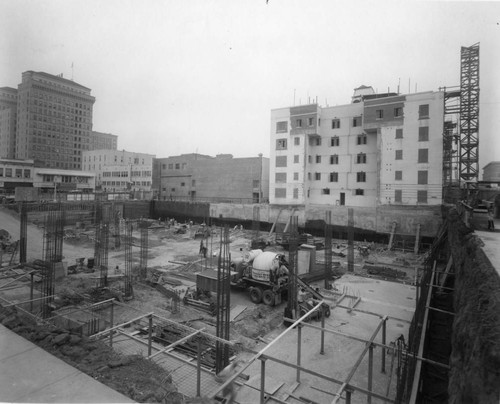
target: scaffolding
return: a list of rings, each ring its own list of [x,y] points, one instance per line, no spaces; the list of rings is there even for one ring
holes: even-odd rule
[[[216,336],[229,341],[230,333],[230,249],[229,230],[227,224],[221,232],[220,245],[220,251],[218,260],[217,283],[217,301]],[[215,369],[217,374],[229,364],[229,346],[218,341],[216,345],[216,364]]]
[[[461,47],[461,54],[460,108],[460,154],[459,175],[460,181],[465,181],[468,185],[472,183],[477,183],[479,172],[478,166],[479,162],[478,158],[479,136],[479,42],[469,47]]]

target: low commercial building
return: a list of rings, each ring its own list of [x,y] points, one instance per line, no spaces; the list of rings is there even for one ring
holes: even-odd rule
[[[495,182],[500,183],[500,161],[493,161],[484,166],[483,169],[483,181],[488,182]]]
[[[92,150],[83,152],[83,169],[95,173],[96,177],[96,188],[106,192],[139,192],[138,198],[142,198],[149,197],[152,189],[152,180],[153,160],[155,156],[150,154],[113,150]]]
[[[235,158],[230,154],[221,154],[214,157],[197,154],[184,154],[175,156],[155,160],[153,172],[153,178],[155,197],[161,200],[203,200],[216,202],[230,201],[234,202],[257,203],[268,202],[269,176],[269,159],[262,156],[245,158]]]

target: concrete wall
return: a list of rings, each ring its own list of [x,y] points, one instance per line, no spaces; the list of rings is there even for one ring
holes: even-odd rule
[[[479,238],[470,233],[458,216],[457,211],[453,210],[448,214],[449,224],[448,237],[456,275],[454,301],[455,315],[452,336],[452,351],[450,359],[450,369],[448,390],[449,396],[449,403],[499,403],[500,396],[500,276],[487,257],[481,247],[482,243]]]

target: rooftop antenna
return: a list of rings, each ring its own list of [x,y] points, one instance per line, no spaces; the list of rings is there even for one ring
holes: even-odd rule
[[[398,83],[397,92],[399,96],[400,90],[400,80],[402,79],[398,78]]]
[[[73,61],[71,67],[72,73],[71,80],[74,81],[73,79],[74,77],[74,65]]]
[[[410,87],[411,89],[410,84],[411,81],[409,77],[408,82],[408,92],[409,94],[411,92]]]

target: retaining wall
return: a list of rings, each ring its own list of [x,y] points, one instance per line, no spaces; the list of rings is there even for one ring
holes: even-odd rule
[[[452,353],[450,359],[451,366],[448,391],[450,403],[498,403],[500,398],[500,276],[483,251],[481,240],[470,231],[462,222],[456,210],[452,209],[448,214],[449,226],[448,236],[456,274],[454,300],[455,317],[453,325],[452,340]]]

